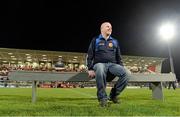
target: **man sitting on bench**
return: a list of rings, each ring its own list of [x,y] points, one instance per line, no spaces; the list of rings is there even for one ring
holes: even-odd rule
[[[112,31],[112,27],[110,23],[108,22],[103,22],[100,29],[101,30],[101,34],[98,36],[92,39],[92,40],[89,47],[88,52],[87,62],[88,70],[89,77],[95,77],[96,81],[97,89],[97,95],[100,106],[103,107],[107,106],[107,103],[108,97],[106,93],[106,81],[107,81],[106,77],[108,77],[110,73],[113,79],[116,76],[120,77],[114,86],[111,90],[109,98],[113,103],[119,103],[117,96],[124,90],[128,82],[129,76],[124,67],[121,60],[120,48],[117,40],[112,37],[111,36]]]

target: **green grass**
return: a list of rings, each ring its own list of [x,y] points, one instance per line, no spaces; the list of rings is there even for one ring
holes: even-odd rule
[[[151,90],[147,89],[125,89],[125,90],[120,97],[121,101],[121,104],[111,104],[110,107],[103,108],[98,106],[98,102],[96,98],[96,89],[85,88],[79,89],[81,88],[71,89],[37,89],[37,102],[33,104],[31,101],[31,88],[0,88],[0,115],[3,116],[180,116],[180,89],[174,90],[169,90],[165,89],[164,94],[165,98],[164,101],[156,100],[151,99]],[[107,92],[109,93],[109,89]]]

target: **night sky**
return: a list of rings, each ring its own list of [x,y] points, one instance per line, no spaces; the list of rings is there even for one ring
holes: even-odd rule
[[[43,1],[45,0],[29,1],[23,1],[17,0],[11,1],[0,1],[0,9],[1,11],[0,16],[1,20],[0,27],[0,48],[14,48],[46,50],[81,52],[87,52],[89,44],[92,38],[100,33],[99,28],[102,22],[107,21],[112,22],[113,30],[112,36],[118,39],[121,47],[121,51],[123,55],[131,55],[155,57],[163,57],[168,58],[168,51],[167,44],[163,42],[158,34],[158,27],[164,22],[169,21],[176,24],[176,34],[173,40],[170,44],[171,46],[175,69],[176,75],[180,78],[180,41],[180,0],[95,0],[97,1],[89,0],[79,1],[75,0]],[[163,70],[165,72],[169,72],[168,60],[166,59]]]

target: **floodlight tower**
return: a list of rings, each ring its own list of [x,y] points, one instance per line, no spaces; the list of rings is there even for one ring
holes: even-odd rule
[[[175,26],[171,23],[167,23],[163,24],[160,28],[159,32],[161,37],[162,37],[163,40],[165,40],[168,46],[168,50],[169,54],[170,64],[171,72],[174,73],[176,73],[174,71],[174,67],[172,55],[171,51],[170,42],[173,38],[175,35]]]

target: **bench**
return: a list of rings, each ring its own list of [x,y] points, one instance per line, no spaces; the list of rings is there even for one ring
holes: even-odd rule
[[[78,82],[84,82],[95,81],[95,79],[92,79],[88,78],[88,74],[85,72],[63,72],[39,71],[10,71],[8,75],[9,80],[16,81],[32,81],[32,101],[33,103],[36,102],[36,96],[37,82],[40,81],[61,81]],[[176,81],[176,75],[171,73],[165,73],[161,74],[131,74],[133,78],[129,79],[130,84],[131,83],[151,83],[152,85],[152,98],[154,99],[158,99],[162,100],[164,99],[163,92],[162,82],[172,82]],[[116,78],[112,81],[116,81],[118,79]]]

